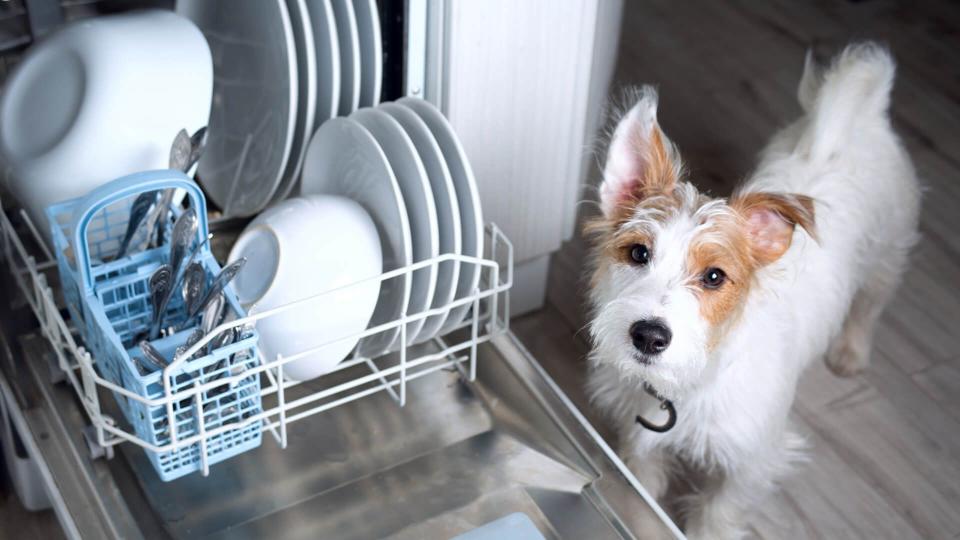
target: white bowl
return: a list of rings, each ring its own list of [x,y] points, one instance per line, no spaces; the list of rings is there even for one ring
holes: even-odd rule
[[[189,20],[168,11],[146,11],[137,13],[102,17],[73,23],[30,49],[9,79],[0,102],[0,149],[12,170],[10,189],[30,211],[39,228],[50,235],[43,210],[52,203],[80,196],[110,180],[139,171],[168,168],[171,144],[181,128],[191,133],[208,123],[214,74],[209,48],[203,35]]]
[[[285,365],[284,376],[297,380],[307,380],[328,372],[344,359],[357,343],[358,339],[339,339],[365,330],[375,309],[380,290],[380,282],[375,280],[353,285],[356,281],[378,276],[382,270],[382,255],[379,237],[372,219],[360,205],[346,197],[314,195],[286,200],[268,209],[251,222],[238,239],[229,256],[230,261],[246,257],[246,265],[232,284],[241,302],[251,314],[259,313],[344,286],[351,285],[258,321],[257,328],[260,335],[260,348],[268,362],[276,360],[278,354],[286,357],[323,345],[316,352]]]

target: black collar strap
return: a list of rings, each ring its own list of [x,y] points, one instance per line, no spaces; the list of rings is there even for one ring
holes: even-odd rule
[[[665,433],[674,427],[677,417],[675,408],[671,401],[661,396],[652,386],[645,382],[642,387],[648,394],[659,401],[661,410],[666,410],[668,414],[668,419],[664,424],[658,425],[650,422],[638,414],[635,421],[645,428],[658,433]]]

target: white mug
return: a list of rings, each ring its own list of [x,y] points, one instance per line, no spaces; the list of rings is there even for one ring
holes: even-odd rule
[[[50,234],[43,210],[51,204],[83,195],[107,181],[139,171],[168,168],[172,141],[182,128],[191,133],[208,124],[214,76],[210,51],[204,36],[192,22],[170,11],[154,10],[89,19],[70,24],[30,49],[8,79],[0,104],[0,149],[11,169],[10,190],[29,210],[38,228]]]
[[[382,271],[382,254],[379,236],[370,215],[353,200],[339,196],[314,195],[288,199],[266,210],[248,225],[235,244],[229,256],[230,262],[246,256],[247,262],[232,284],[242,305],[253,315],[341,287],[346,287],[258,321],[256,326],[260,336],[259,347],[268,362],[319,347],[318,351],[283,366],[285,377],[297,380],[307,380],[328,372],[344,359],[357,343],[358,339],[339,339],[365,330],[376,306],[381,284],[377,279],[354,285],[358,281],[378,276]]]

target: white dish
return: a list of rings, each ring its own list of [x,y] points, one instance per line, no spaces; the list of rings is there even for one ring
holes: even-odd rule
[[[267,205],[283,177],[293,144],[298,99],[297,72],[293,32],[285,0],[178,0],[176,10],[194,21],[207,38],[214,61],[214,94],[206,149],[200,159],[197,176],[212,200],[222,209],[225,216],[252,216]]]
[[[295,55],[297,62],[299,100],[297,108],[291,152],[281,181],[271,198],[271,202],[283,200],[289,195],[298,180],[306,147],[314,130],[317,105],[317,75],[316,46],[309,11],[305,0],[287,0],[288,9],[292,26],[294,31]]]
[[[182,128],[192,133],[209,122],[214,68],[205,38],[191,21],[168,11],[146,11],[137,13],[107,16],[69,24],[29,49],[6,82],[0,106],[0,148],[12,172],[9,188],[30,212],[37,228],[50,238],[44,209],[53,203],[80,196],[113,179],[144,170],[168,168],[171,143]]]
[[[483,254],[484,229],[479,195],[473,173],[466,155],[455,133],[444,116],[431,104],[423,100],[409,97],[398,100],[399,104],[409,107],[421,117],[434,135],[449,167],[455,186],[461,216],[462,234],[462,255],[480,258]],[[481,266],[475,264],[461,263],[460,278],[457,286],[456,299],[461,299],[473,293],[479,284]],[[472,305],[468,303],[452,309],[439,334],[446,333],[460,323]]]
[[[318,85],[317,106],[314,128],[330,118],[337,116],[340,101],[341,81],[340,50],[334,14],[330,0],[306,0],[309,13],[309,20],[312,26],[316,50],[317,76]]]
[[[262,213],[248,225],[235,244],[229,256],[230,262],[246,256],[248,262],[234,280],[233,287],[243,305],[252,315],[325,293],[296,307],[264,318],[257,322],[260,350],[269,362],[281,355],[287,357],[318,347],[317,351],[284,365],[284,375],[292,379],[307,380],[328,372],[346,357],[356,344],[358,339],[340,339],[362,332],[370,321],[379,293],[379,281],[356,282],[380,275],[382,262],[380,243],[375,226],[369,215],[356,202],[343,197],[324,196],[287,199]]]
[[[356,17],[360,47],[360,56],[361,66],[359,107],[376,106],[380,101],[383,74],[382,41],[378,7],[375,0],[353,0],[354,10]]]
[[[361,65],[360,46],[355,11],[351,0],[332,0],[331,2],[336,23],[337,34],[339,42],[341,77],[340,97],[338,109],[338,114],[344,116],[349,115],[358,108],[359,104],[361,84]]]
[[[387,158],[399,185],[404,200],[411,231],[413,263],[439,256],[439,236],[437,214],[432,191],[424,166],[412,141],[398,122],[385,112],[371,108],[362,108],[349,117],[361,124],[374,136]],[[436,265],[431,265],[414,272],[412,276],[411,291],[407,314],[414,315],[430,308],[437,282]],[[427,319],[423,318],[407,324],[407,345],[412,344]],[[393,349],[400,345],[399,339],[389,348]]]
[[[304,195],[317,194],[341,195],[355,200],[371,215],[380,236],[383,258],[383,271],[387,272],[412,264],[412,244],[410,227],[401,191],[387,158],[373,136],[360,124],[348,118],[333,118],[320,126],[310,143],[304,165],[300,189]],[[382,282],[380,298],[371,321],[371,327],[397,320],[407,309],[410,296],[411,280],[408,273]],[[372,357],[382,354],[395,340],[400,330],[399,326],[368,337],[360,343],[359,350],[362,355]]]
[[[408,108],[394,103],[383,103],[378,108],[391,116],[401,124],[415,146],[424,166],[431,184],[437,215],[440,249],[441,254],[451,253],[457,255],[461,254],[461,218],[454,184],[442,152],[429,128],[418,115]],[[439,264],[436,287],[431,308],[438,308],[448,304],[454,300],[460,271],[459,261],[446,261]],[[415,342],[423,342],[435,336],[445,321],[449,312],[444,312],[427,318],[417,337]]]

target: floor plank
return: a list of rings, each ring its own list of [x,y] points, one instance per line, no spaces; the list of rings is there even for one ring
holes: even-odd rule
[[[923,391],[941,407],[960,422],[960,400],[955,398],[960,394],[960,358],[949,361],[940,363],[922,372],[913,374],[912,379]]]

